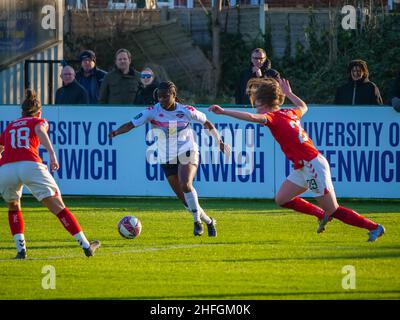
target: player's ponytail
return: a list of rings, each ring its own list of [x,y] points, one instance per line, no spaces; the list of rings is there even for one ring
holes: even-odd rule
[[[22,115],[25,116],[32,116],[37,114],[41,109],[41,104],[39,100],[37,98],[36,92],[32,89],[26,89],[25,92],[25,99],[22,104],[21,106],[22,110]]]

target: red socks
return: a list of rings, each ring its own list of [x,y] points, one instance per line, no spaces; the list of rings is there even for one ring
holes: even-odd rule
[[[316,216],[320,219],[324,217],[324,210],[317,206],[299,197],[295,197],[290,201],[280,206],[283,206],[281,207],[292,209],[299,212],[307,214]]]
[[[366,229],[370,231],[376,229],[378,225],[374,222],[362,216],[356,212],[350,209],[340,206],[339,206],[332,216],[337,219],[347,224],[358,227]],[[282,207],[292,209],[299,212],[316,216],[320,219],[324,217],[324,211],[319,207],[299,197],[295,197],[290,201],[282,205]]]
[[[13,236],[16,234],[23,234],[24,232],[24,222],[23,220],[21,211],[17,210],[18,211],[13,211],[9,210],[8,215],[10,229]]]
[[[78,222],[74,216],[68,209],[69,208],[65,208],[57,214],[57,216],[65,228],[70,234],[74,236],[76,234],[82,231],[80,226]]]
[[[337,219],[347,224],[370,230],[370,231],[375,229],[379,226],[376,223],[362,216],[356,212],[350,209],[343,207],[339,206],[332,216]]]

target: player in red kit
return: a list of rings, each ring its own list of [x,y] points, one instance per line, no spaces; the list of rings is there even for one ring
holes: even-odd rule
[[[39,156],[38,149],[41,143],[50,155],[51,170],[59,170],[59,165],[52,144],[47,134],[48,124],[46,120],[41,117],[41,103],[36,99],[35,91],[27,89],[26,98],[22,104],[22,117],[11,122],[0,136],[0,193],[9,206],[9,225],[17,247],[17,254],[16,259],[23,259],[27,258],[24,230],[24,223],[22,215],[20,201],[24,184],[37,199],[56,215],[65,228],[78,242],[87,257],[93,256],[95,251],[100,245],[99,241],[88,242],[77,220],[64,204],[58,187],[53,177],[49,172]]]
[[[273,136],[286,156],[294,164],[294,170],[285,180],[276,195],[275,200],[278,205],[304,213],[316,216],[319,220],[317,232],[323,232],[327,223],[333,218],[339,219],[344,223],[369,230],[369,236],[368,241],[373,242],[386,231],[383,226],[363,217],[353,210],[340,206],[337,201],[330,173],[330,167],[324,156],[320,154],[307,134],[301,126],[300,119],[308,110],[307,104],[293,93],[288,81],[284,79],[251,79],[246,87],[252,103],[256,108],[257,114],[230,110],[226,110],[217,105],[210,106],[208,111],[233,117],[242,120],[263,124],[269,128]],[[299,197],[303,193],[308,190],[312,191],[320,207],[319,207]],[[280,107],[284,102],[286,95],[296,107],[289,109],[281,109]]]

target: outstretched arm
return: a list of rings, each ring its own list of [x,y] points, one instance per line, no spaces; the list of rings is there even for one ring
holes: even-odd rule
[[[229,116],[237,119],[246,121],[251,122],[253,122],[265,124],[267,120],[264,115],[258,114],[254,114],[246,112],[237,111],[224,109],[217,105],[211,105],[208,110],[216,114],[221,114]]]
[[[130,131],[131,130],[135,127],[132,122],[128,122],[122,125],[117,129],[109,133],[109,137],[110,139],[118,135],[123,134]]]
[[[36,133],[38,137],[40,142],[44,147],[49,154],[50,160],[50,165],[52,170],[55,171],[59,169],[59,164],[53,148],[53,146],[51,142],[47,133],[47,127],[42,123],[38,124],[35,128],[35,133]]]
[[[211,122],[207,120],[204,124],[204,127],[209,130],[210,134],[219,145],[221,152],[222,152],[228,155],[231,151],[231,147],[223,142],[218,131]]]
[[[302,114],[306,113],[308,109],[307,105],[303,100],[293,93],[290,84],[288,80],[281,78],[276,79],[279,83],[283,92],[286,96],[295,106],[295,108],[302,110]]]

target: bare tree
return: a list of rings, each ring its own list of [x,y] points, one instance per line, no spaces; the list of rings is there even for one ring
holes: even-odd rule
[[[329,3],[329,62],[331,65],[335,63],[336,63],[338,54],[337,33],[337,22],[338,18],[337,18],[339,10],[339,4],[336,5],[336,7],[332,7],[330,1]]]
[[[212,11],[212,63],[215,71],[214,78],[214,82],[213,89],[211,93],[214,97],[217,95],[220,81],[221,73],[221,64],[220,60],[221,42],[220,36],[221,30],[221,22],[220,24],[222,5],[222,0],[214,0]]]

